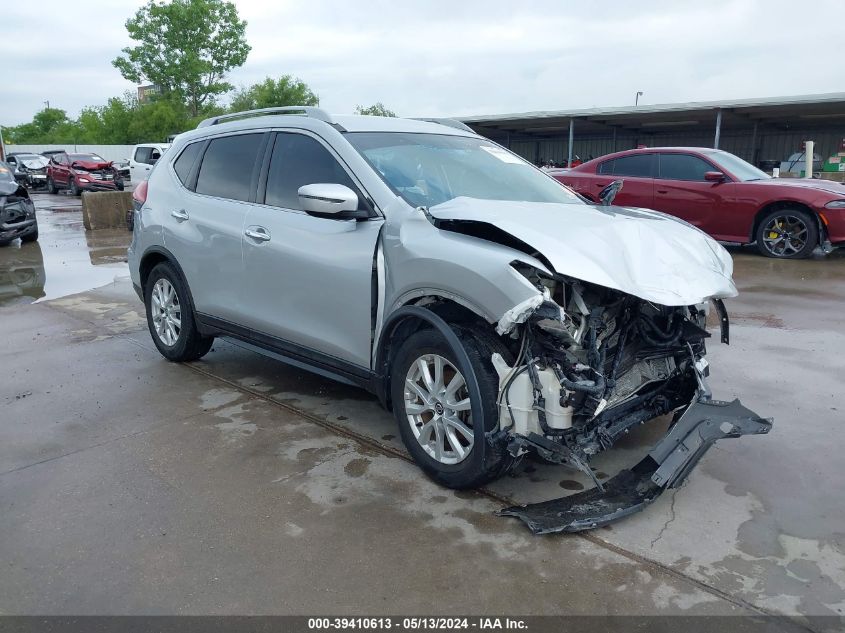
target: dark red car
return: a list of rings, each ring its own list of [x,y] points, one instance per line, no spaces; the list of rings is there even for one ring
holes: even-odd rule
[[[112,191],[124,189],[124,184],[119,172],[112,163],[95,154],[87,153],[59,153],[51,156],[47,169],[47,187],[50,193],[55,193],[60,189],[69,189],[72,195],[78,195],[83,191]]]
[[[615,205],[654,209],[684,219],[722,242],[755,243],[763,255],[782,258],[800,258],[809,256],[817,245],[827,241],[836,246],[845,245],[845,185],[836,182],[812,179],[773,178],[733,154],[714,149],[673,147],[629,150],[603,156],[568,170],[555,170],[549,173],[588,199],[596,201],[601,190],[615,180],[623,180],[623,187],[614,200]]]

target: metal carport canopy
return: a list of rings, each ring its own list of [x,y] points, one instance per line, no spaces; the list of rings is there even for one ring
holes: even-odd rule
[[[571,131],[576,135],[593,135],[619,132],[651,134],[665,132],[699,132],[717,133],[717,119],[721,112],[721,129],[751,129],[758,125],[774,129],[788,129],[798,124],[802,127],[829,127],[833,125],[845,125],[845,92],[768,98],[648,105],[551,111],[539,111],[507,114],[453,117],[467,124],[478,132],[495,140],[509,140],[512,136],[531,139],[568,135]]]

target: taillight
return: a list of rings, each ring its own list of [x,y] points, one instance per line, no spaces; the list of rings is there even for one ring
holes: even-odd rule
[[[137,185],[134,190],[132,196],[135,203],[136,208],[140,209],[140,208],[145,202],[147,197],[148,187],[148,181],[144,180]]]

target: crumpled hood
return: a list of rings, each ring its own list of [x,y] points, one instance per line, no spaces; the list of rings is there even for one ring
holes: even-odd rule
[[[799,189],[807,189],[824,192],[840,196],[845,195],[845,184],[839,182],[821,179],[797,178],[772,178],[769,179],[749,181],[740,184],[746,185],[763,186],[789,187]]]
[[[73,161],[73,166],[83,169],[92,171],[99,170],[111,167],[112,163],[107,161],[99,162],[101,161]]]
[[[732,280],[733,262],[726,250],[703,232],[679,219],[651,210],[622,207],[599,207],[583,204],[568,204],[498,201],[460,197],[428,209],[436,220],[457,220],[482,222],[496,226],[534,248],[549,261],[557,273],[618,290],[663,305],[672,306],[691,305],[711,299],[736,296],[737,290]]]

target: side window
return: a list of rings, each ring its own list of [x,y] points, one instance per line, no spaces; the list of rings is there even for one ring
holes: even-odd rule
[[[203,146],[203,142],[195,142],[186,146],[174,163],[174,169],[180,181],[187,187],[189,187],[188,179],[192,168]]]
[[[195,189],[196,193],[237,200],[249,201],[253,172],[263,134],[250,133],[216,138],[210,142],[202,160]]]
[[[636,154],[619,157],[613,161],[613,175],[618,176],[640,177],[647,178],[653,177],[653,154]]]
[[[660,179],[691,181],[705,181],[704,174],[709,171],[715,171],[716,169],[705,161],[695,156],[671,153],[673,154],[659,154],[660,172]]]
[[[155,164],[161,157],[161,152],[157,149],[152,147],[150,157],[150,161],[149,159],[150,164]]]
[[[613,168],[615,161],[613,160],[609,160],[600,164],[597,170],[597,174],[608,175],[613,175]]]
[[[357,187],[343,168],[328,150],[316,140],[308,136],[294,133],[278,133],[274,145],[267,180],[265,203],[269,205],[291,209],[301,209],[297,190],[303,185],[319,183],[332,183],[345,185],[357,193],[359,197],[359,210],[367,208]]]
[[[136,162],[148,164],[150,163],[150,157],[152,152],[152,148],[146,147],[138,147],[135,151],[134,159]]]

